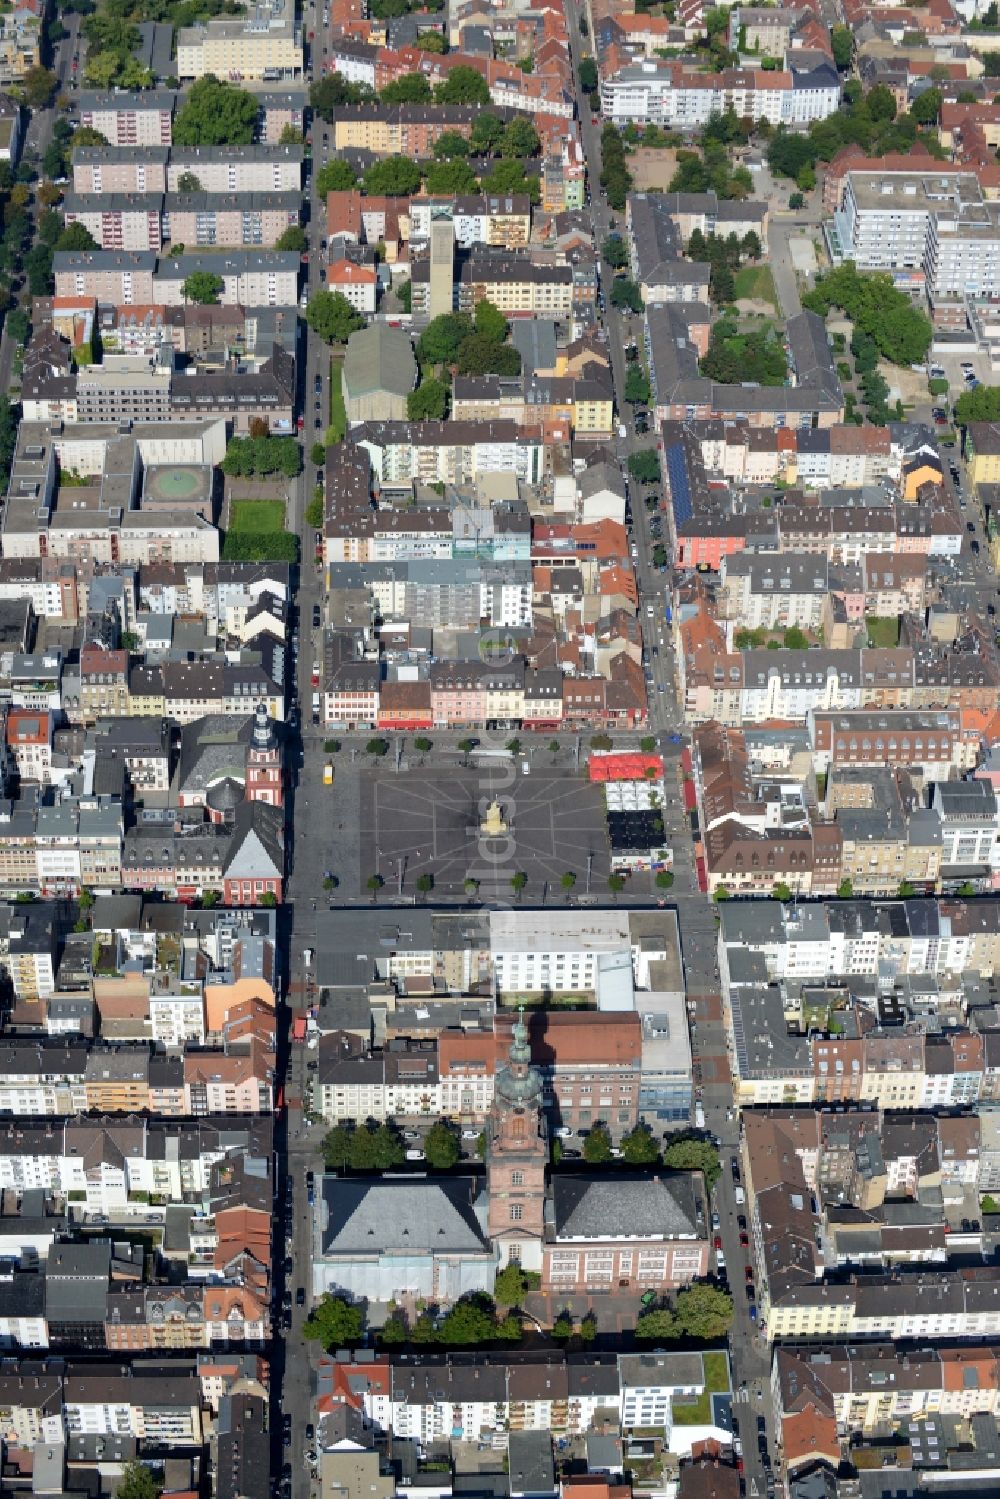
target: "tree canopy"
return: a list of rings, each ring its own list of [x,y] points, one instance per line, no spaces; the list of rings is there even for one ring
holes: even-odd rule
[[[56,242],[55,249],[62,251],[80,251],[98,248],[97,243],[93,236],[83,223],[76,221],[64,227]]]
[[[434,377],[429,377],[407,396],[407,414],[410,421],[441,420],[446,416],[448,400],[448,388],[446,384]]]
[[[231,476],[246,477],[264,477],[277,473],[294,478],[301,470],[301,451],[296,438],[288,436],[262,436],[258,437],[234,437],[229,442],[222,466],[224,473]]]
[[[923,361],[932,340],[932,325],[905,293],[895,288],[889,275],[884,273],[861,274],[852,262],[847,262],[817,278],[814,288],[802,297],[803,305],[825,317],[833,306],[840,308],[852,321],[855,327],[873,340],[880,355],[891,363],[902,366]]]
[[[485,104],[490,102],[489,88],[483,75],[474,68],[467,66],[458,66],[450,71],[447,77],[434,88],[434,99],[436,103],[456,105]]]
[[[427,76],[420,72],[405,74],[386,85],[381,91],[380,98],[383,104],[404,104],[429,102],[433,96]]]
[[[417,351],[421,364],[454,364],[463,341],[474,330],[471,318],[466,313],[444,313],[432,320],[419,339]]]
[[[956,421],[963,425],[976,421],[993,421],[1000,420],[1000,387],[981,385],[975,389],[963,392],[956,402],[954,409]]]
[[[353,167],[345,160],[335,160],[327,163],[319,169],[316,178],[316,190],[319,197],[324,198],[332,191],[347,191],[356,187],[358,179]]]
[[[146,1465],[134,1460],[126,1463],[116,1489],[116,1499],[158,1499],[163,1488]]]
[[[583,1157],[588,1164],[604,1164],[612,1159],[612,1142],[609,1130],[605,1124],[601,1122],[592,1127],[584,1140]]]
[[[372,90],[365,85],[351,82],[336,72],[328,72],[313,83],[310,89],[310,103],[315,114],[328,123],[332,122],[336,110],[343,105],[358,103],[374,97]]]
[[[182,284],[182,295],[186,301],[201,305],[210,305],[217,304],[224,285],[222,277],[213,272],[200,270],[191,273]]]
[[[346,1166],[357,1170],[378,1171],[391,1170],[405,1161],[405,1150],[399,1134],[389,1124],[374,1125],[360,1125],[353,1129],[342,1125],[334,1126],[323,1139],[322,1148],[325,1164],[332,1169],[342,1169]]]
[[[444,1120],[438,1120],[430,1127],[424,1138],[423,1148],[427,1164],[434,1169],[447,1170],[454,1166],[460,1158],[461,1149],[457,1131],[452,1124]]]
[[[362,1309],[339,1297],[327,1295],[313,1309],[303,1328],[303,1336],[308,1340],[321,1342],[327,1351],[355,1345],[361,1340],[364,1325]]]
[[[420,167],[406,156],[386,156],[373,164],[364,173],[364,190],[370,196],[411,196],[419,191],[422,178]]]
[[[306,314],[308,326],[328,344],[346,343],[351,333],[365,326],[365,320],[342,294],[324,289],[313,295],[309,301]]]
[[[253,95],[209,73],[194,82],[187,94],[186,100],[176,115],[173,128],[173,142],[180,146],[217,145],[248,145],[253,142],[259,111],[258,103]]]
[[[721,1172],[718,1150],[710,1141],[692,1136],[682,1136],[669,1141],[662,1153],[663,1165],[670,1169],[702,1172],[707,1188],[710,1192]]]
[[[647,448],[630,454],[628,461],[629,473],[641,483],[650,484],[655,483],[660,477],[660,469],[659,460],[655,449]]]

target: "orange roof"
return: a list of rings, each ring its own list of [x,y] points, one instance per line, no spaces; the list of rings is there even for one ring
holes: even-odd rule
[[[469,1032],[445,1031],[440,1034],[438,1042],[438,1057],[439,1075],[443,1077],[454,1074],[463,1075],[468,1071],[470,1064],[482,1064],[483,1076],[489,1076],[494,1072],[498,1054],[498,1041],[494,1032]]]
[[[835,1417],[819,1414],[813,1407],[799,1413],[785,1415],[782,1421],[782,1444],[786,1466],[790,1468],[826,1456],[835,1462],[839,1460],[840,1448]]]
[[[591,782],[605,782],[623,780],[637,781],[647,779],[647,770],[654,770],[656,779],[663,778],[664,764],[660,755],[637,753],[593,753],[588,763],[588,771]]]
[[[373,267],[358,265],[351,261],[343,260],[331,264],[327,273],[327,282],[356,285],[375,285],[378,275]]]
[[[38,712],[26,710],[12,710],[8,715],[7,722],[6,741],[8,745],[27,744],[47,744],[49,740],[49,714],[45,712]]]

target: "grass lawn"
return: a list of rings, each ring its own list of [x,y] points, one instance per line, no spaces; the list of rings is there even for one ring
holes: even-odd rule
[[[334,357],[331,361],[330,372],[330,424],[327,436],[327,444],[331,445],[343,441],[347,428],[346,410],[342,390],[342,360]]]
[[[235,499],[231,501],[230,530],[248,532],[256,534],[281,531],[284,527],[285,515],[285,506],[282,500],[261,500]]]
[[[768,265],[747,265],[735,273],[735,299],[750,299],[768,302],[777,309],[777,296],[771,271]]]
[[[894,617],[872,617],[867,620],[867,632],[870,646],[892,648],[898,646],[899,634],[899,620]]]
[[[706,1385],[706,1389],[712,1393],[722,1393],[730,1390],[730,1379],[728,1359],[725,1353],[721,1351],[703,1353],[703,1362]]]

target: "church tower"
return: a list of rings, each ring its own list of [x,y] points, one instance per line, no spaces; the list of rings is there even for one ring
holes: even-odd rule
[[[497,1073],[493,1106],[488,1124],[487,1167],[489,1237],[497,1247],[499,1269],[514,1261],[528,1270],[541,1270],[544,1223],[545,1173],[548,1160],[548,1144],[542,1106],[543,1083],[539,1070],[531,1065],[528,1035],[521,1011],[515,1025],[508,1060]]]
[[[283,778],[281,750],[274,724],[263,703],[259,703],[256,710],[250,740],[246,750],[245,771],[245,800],[260,801],[279,808],[283,803]]]

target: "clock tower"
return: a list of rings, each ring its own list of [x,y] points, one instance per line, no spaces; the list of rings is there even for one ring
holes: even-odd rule
[[[283,806],[283,771],[281,750],[274,724],[263,703],[259,703],[254,716],[252,731],[245,755],[245,800],[260,801],[275,807]]]
[[[522,1010],[514,1027],[508,1059],[497,1073],[494,1100],[487,1128],[488,1234],[498,1250],[498,1269],[514,1261],[527,1270],[541,1270],[544,1226],[545,1174],[548,1158],[548,1143],[542,1107],[542,1079],[538,1069],[531,1065],[528,1037]]]

